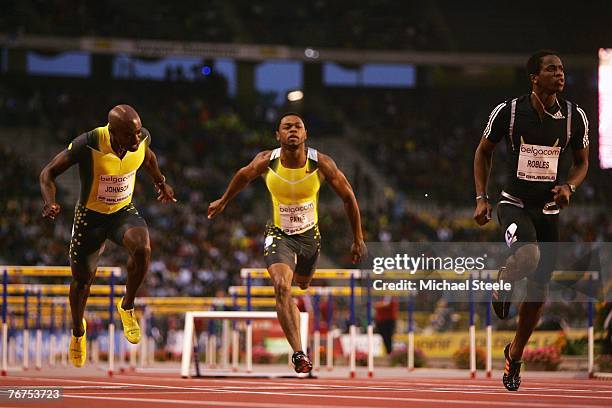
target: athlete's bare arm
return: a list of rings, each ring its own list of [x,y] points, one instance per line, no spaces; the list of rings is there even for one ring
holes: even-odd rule
[[[230,182],[225,192],[221,198],[211,203],[208,209],[208,218],[211,219],[223,211],[228,203],[230,201],[254,179],[264,174],[268,167],[271,151],[262,151],[256,155],[254,159],[246,166],[241,168],[234,176]]]
[[[345,210],[350,221],[353,233],[354,241],[351,247],[352,258],[352,262],[356,263],[367,256],[367,249],[363,237],[359,207],[351,185],[343,173],[338,168],[335,163],[330,157],[319,152],[318,157],[319,169],[327,181],[338,195],[342,199],[344,203]]]
[[[176,202],[174,196],[174,192],[171,186],[167,184],[165,178],[160,171],[155,153],[147,146],[145,153],[145,157],[143,162],[143,166],[145,170],[153,180],[157,189],[158,195],[157,199],[163,203]]]
[[[60,205],[55,201],[56,197],[56,186],[55,179],[73,165],[76,163],[70,158],[67,150],[64,150],[56,155],[42,170],[39,177],[39,181],[44,204],[42,212],[42,217],[54,220],[61,211]]]
[[[568,185],[571,184],[577,187],[583,182],[587,174],[589,163],[589,148],[588,145],[585,149],[574,150],[573,155],[573,164],[570,169],[567,182],[569,184],[557,185],[552,190],[555,202],[563,209],[569,205],[571,195],[571,191]]]
[[[492,164],[493,153],[496,145],[483,137],[478,146],[475,153],[473,168],[474,168],[474,179],[477,196],[478,195],[486,193],[488,181],[490,175]],[[483,225],[490,221],[492,212],[492,207],[488,199],[479,199],[476,203],[476,208],[473,217],[479,225]]]

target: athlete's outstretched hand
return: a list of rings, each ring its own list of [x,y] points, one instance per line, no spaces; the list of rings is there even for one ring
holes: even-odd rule
[[[476,222],[480,225],[484,225],[491,220],[492,211],[492,207],[489,202],[485,199],[479,199],[477,203],[473,218],[474,218]]]
[[[562,209],[566,208],[569,204],[571,195],[571,191],[568,185],[564,184],[565,185],[557,185],[550,191],[554,193],[554,200],[557,204]]]
[[[174,202],[178,201],[174,198],[174,192],[171,186],[165,183],[158,187],[158,194],[157,200],[160,201],[165,204],[170,202]]]
[[[367,248],[363,240],[359,240],[361,241],[356,241],[352,244],[351,249],[352,259],[352,263],[355,264],[359,262],[366,257],[367,257],[367,252],[368,254]]]
[[[226,206],[227,203],[224,202],[222,198],[210,203],[210,204],[208,208],[208,219],[211,219],[223,211]]]
[[[43,207],[42,212],[42,216],[49,219],[54,220],[59,214],[61,210],[61,206],[60,205],[56,203],[51,203],[53,204],[48,204]]]

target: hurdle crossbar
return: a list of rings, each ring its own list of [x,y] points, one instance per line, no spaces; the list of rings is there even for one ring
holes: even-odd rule
[[[0,270],[6,270],[9,276],[34,276],[38,277],[47,276],[62,276],[71,277],[72,275],[71,270],[69,266],[24,266],[4,265],[0,265]],[[97,266],[96,276],[101,277],[108,277],[112,274],[118,276],[121,272],[121,267]]]
[[[264,320],[277,319],[277,312],[251,311],[191,311],[185,313],[185,323],[183,341],[183,348],[181,364],[181,378],[190,378],[190,365],[192,358],[193,340],[195,328],[194,327],[194,318],[200,318],[226,320],[256,320],[254,319]],[[306,347],[308,343],[308,313],[300,312],[300,334],[302,347]],[[251,325],[247,325],[246,364],[248,374],[252,369],[252,345],[249,339],[252,339]]]
[[[27,290],[31,291],[35,288],[40,291],[42,295],[69,295],[70,286],[63,284],[7,284],[8,294],[23,294]],[[90,288],[90,295],[107,295],[110,293],[110,289],[108,285],[92,285]]]
[[[357,269],[317,269],[314,274],[313,279],[348,279],[352,276],[355,278],[360,278],[362,274],[361,270]],[[241,278],[245,278],[250,275],[252,279],[253,278],[270,278],[268,271],[264,268],[241,268]]]
[[[320,287],[312,286],[303,290],[298,287],[292,286],[291,291],[292,295],[328,295],[330,294],[334,296],[347,296],[351,295],[351,287]],[[272,295],[276,294],[273,286],[251,286],[250,291],[251,295],[255,296]],[[249,290],[248,286],[230,286],[227,292],[231,295],[235,294],[239,296],[246,296]],[[355,295],[361,295],[366,292],[366,288],[356,287],[354,291]]]

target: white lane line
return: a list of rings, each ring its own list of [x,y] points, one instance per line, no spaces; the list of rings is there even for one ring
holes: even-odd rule
[[[531,390],[558,391],[587,392],[612,392],[612,386],[608,387],[601,387],[597,384],[591,383],[586,383],[589,380],[585,380],[585,384],[577,384],[573,383],[569,384],[572,388],[551,388],[550,384],[542,383],[534,383],[529,380],[529,386],[520,388],[522,389]],[[424,382],[405,380],[400,382],[389,382],[388,385],[397,385],[409,383],[411,385],[423,385],[440,387],[445,386],[467,388],[502,388],[501,382],[499,385],[457,384],[445,384],[441,382]],[[537,384],[541,384],[545,387],[533,387]],[[584,385],[585,389],[578,389],[575,387],[579,387]],[[363,381],[359,383],[365,385],[368,383]],[[555,383],[554,386],[559,387],[560,383]],[[590,387],[598,388],[600,389],[593,389]]]
[[[225,392],[217,390],[187,391],[165,391],[155,390],[154,395],[180,395],[203,394],[218,394]],[[127,397],[133,395],[150,395],[152,391],[125,391],[125,392],[109,394],[103,394],[106,395],[122,397]],[[90,392],[79,391],[64,395],[76,396],[95,395],[101,395],[101,393],[92,391]]]
[[[56,383],[61,381],[74,383],[89,384],[105,384],[114,385],[131,386],[141,388],[172,389],[191,390],[202,390],[202,387],[193,387],[173,386],[167,385],[145,384],[132,383],[116,382],[98,381],[82,380],[64,379],[41,377],[10,377],[16,379],[25,379],[30,380],[34,379],[37,380],[48,381]],[[61,387],[61,385],[56,385],[57,387]]]
[[[469,384],[474,381],[467,379],[461,382],[446,380],[435,381],[431,379],[424,381],[408,377],[403,379],[395,379],[373,380],[366,379],[348,380],[328,378],[323,380],[332,383],[348,383],[354,385],[360,384],[367,385],[375,384],[379,381],[389,385],[400,384],[421,385],[444,386],[458,386],[463,388],[486,387],[498,388],[502,386],[500,381],[496,386],[497,381],[491,380],[486,381],[492,385],[484,384]],[[596,381],[585,379],[565,382],[555,382],[554,386],[558,387],[564,383],[573,388],[580,387],[588,387],[587,390],[591,388],[598,388],[602,390],[608,390],[612,391],[612,385],[608,386],[600,384]],[[550,390],[550,382],[529,381],[525,380],[524,383],[535,389],[539,389],[539,387],[532,387],[536,385],[542,385],[544,390]]]
[[[467,394],[472,394],[477,393],[495,395],[505,395],[509,393],[500,386],[490,386],[468,385],[464,387],[458,388],[454,385],[451,387],[444,387],[439,384],[434,384],[430,383],[426,385],[435,385],[436,388],[423,389],[419,387],[426,384],[421,383],[415,384],[411,387],[403,387],[399,388],[395,387],[372,385],[370,382],[369,386],[342,385],[334,384],[327,384],[321,387],[323,389],[328,388],[329,391],[340,389],[351,390],[362,390],[366,388],[371,391],[416,391],[420,392],[427,391],[444,393],[445,392],[453,392]],[[524,395],[546,397],[559,397],[559,394],[527,393],[524,391],[563,392],[562,396],[572,398],[585,398],[612,399],[612,397],[587,395],[589,396],[565,394],[568,392],[587,393],[607,393],[611,392],[602,390],[596,391],[585,389],[578,389],[574,390],[550,388],[541,388],[529,387],[517,392],[513,392],[512,395]],[[284,384],[288,386],[303,385],[297,382],[246,382],[250,384],[271,384],[275,385]],[[246,388],[244,387],[235,387],[235,389]],[[253,389],[250,385],[247,389]]]
[[[361,391],[366,392],[385,392],[389,393],[396,392],[409,392],[432,393],[438,393],[442,394],[447,393],[455,394],[478,395],[500,395],[534,397],[541,397],[546,398],[550,397],[559,398],[561,397],[573,399],[587,399],[608,400],[612,400],[612,396],[581,395],[561,394],[553,394],[527,393],[523,391],[509,393],[508,391],[504,390],[494,391],[484,390],[480,391],[476,390],[440,389],[409,388],[396,388],[370,387]],[[359,390],[347,389],[341,389],[345,392],[354,392]],[[333,390],[325,390],[326,392],[339,391],[339,389]]]
[[[448,392],[452,392],[465,394],[504,395],[509,393],[500,386],[493,386],[467,385],[461,387],[465,389],[447,388],[436,388],[431,389],[413,388],[423,385],[433,385],[441,387],[441,384],[431,383],[417,383],[412,387],[392,388],[394,387],[372,385],[372,382],[362,381],[360,383],[364,384],[368,390],[377,391],[427,391],[443,393]],[[608,391],[601,390],[597,391],[587,389],[573,390],[528,387],[518,392],[513,392],[512,395],[519,395],[539,397],[558,397],[562,396],[577,399],[581,398],[612,399],[612,397],[597,396],[589,395],[577,395],[565,394],[567,392],[592,393],[596,392],[601,393],[607,393]],[[265,384],[295,386],[297,385],[304,386],[304,382],[294,381],[264,381],[214,380],[215,382],[226,383],[228,382],[233,383],[260,385]],[[358,387],[354,385],[325,384],[322,388],[328,387],[330,389],[345,389],[349,390]],[[524,391],[534,391],[553,392],[558,391],[564,393],[563,395],[555,394],[527,393]],[[489,391],[476,389],[484,387],[489,388]],[[365,388],[361,385],[360,389]],[[339,380],[343,382],[348,380]]]
[[[507,394],[509,392],[500,387],[489,387],[482,389],[471,389],[467,390],[455,387],[445,387],[421,388],[416,386],[410,387],[389,387],[379,386],[359,387],[335,385],[330,385],[328,391],[335,391],[339,389],[350,391],[406,391],[429,392],[452,392],[468,394]],[[512,395],[547,396],[578,398],[612,399],[612,396],[581,395],[561,394],[553,394],[555,395],[532,393],[526,393],[526,391],[539,391],[552,392],[557,391],[566,392],[589,393],[599,392],[600,393],[610,393],[610,391],[575,390],[525,388],[518,392],[513,392]]]
[[[393,397],[361,396],[346,396],[338,395],[316,394],[290,393],[279,393],[255,391],[225,391],[231,393],[282,396],[296,396],[316,398],[327,398],[350,399],[360,400],[383,401],[427,402],[460,404],[469,405],[499,406],[500,405],[525,407],[527,401],[521,402],[514,402],[494,400],[460,400],[425,398]],[[528,401],[528,406],[532,407],[551,408],[558,408],[564,406],[559,403],[541,403]],[[581,405],[581,408],[599,408],[603,405]],[[571,407],[576,405],[567,405]]]
[[[544,389],[548,389],[552,383],[557,387],[564,385],[571,387],[592,387],[604,390],[612,390],[612,385],[604,385],[599,381],[585,378],[571,381],[564,381],[560,382],[552,380],[549,382],[527,380],[523,379],[523,384],[531,386],[543,386]],[[475,381],[466,379],[464,382],[460,382],[448,380],[443,380],[437,381],[433,379],[429,379],[426,381],[422,381],[418,379],[410,378],[404,379],[385,379],[385,382],[391,384],[399,384],[409,382],[413,384],[434,385],[452,385],[466,387],[489,386],[485,384],[469,384]],[[483,380],[490,384],[501,384],[501,381],[493,380]],[[367,384],[368,380],[355,380],[357,382],[361,384]],[[329,381],[337,381],[334,379],[329,379]],[[348,380],[339,380],[341,382]],[[369,380],[371,384],[374,381]],[[351,383],[354,381],[350,379]]]
[[[462,389],[471,388],[487,388],[504,390],[501,384],[495,386],[493,380],[485,380],[492,385],[482,384],[469,384],[472,380],[467,379],[461,383],[454,381],[450,383],[445,383],[446,380],[437,381],[430,379],[426,381],[422,381],[412,378],[397,379],[393,378],[380,380],[358,379],[351,380],[331,378],[322,378],[311,380],[280,380],[272,382],[270,381],[254,381],[235,379],[210,379],[192,378],[187,381],[201,381],[219,383],[260,384],[284,384],[294,386],[298,384],[303,387],[305,384],[314,385],[309,381],[326,381],[325,386],[348,387],[358,387],[362,385],[371,386],[375,386],[379,383],[385,386],[400,385],[419,386],[424,385],[441,387],[448,386],[461,387]],[[583,385],[572,382],[567,383],[574,388],[569,389],[557,388],[550,388],[550,383],[546,383],[529,381],[530,386],[522,389],[531,390],[554,391],[596,392],[612,392],[612,386],[604,386],[587,379],[577,381],[584,381],[584,389],[576,389]],[[169,381],[176,382],[177,378],[142,376],[138,378],[148,378],[154,380]],[[544,387],[534,387],[534,385],[544,385]],[[130,376],[122,376],[122,378],[130,378]],[[554,383],[558,387],[560,383]]]
[[[63,389],[73,390],[88,389],[97,389],[110,390],[117,389],[119,390],[128,389],[131,387],[124,385],[111,386],[105,385],[100,386],[78,385],[65,385],[61,386],[57,386]]]
[[[612,400],[612,397],[601,396],[571,395],[547,394],[539,394],[520,392],[514,392],[510,393],[504,390],[500,390],[499,392],[489,391],[468,391],[442,390],[413,388],[389,389],[382,387],[369,387],[367,390],[377,392],[383,391],[392,392],[415,392],[428,393],[426,392],[445,394],[447,393],[473,395],[506,395],[531,397],[556,398],[588,399],[607,400]],[[229,390],[226,392],[236,392],[249,393],[250,391]],[[349,389],[344,391],[348,392],[353,391]],[[303,394],[306,395],[316,395],[314,394]]]
[[[268,403],[242,402],[214,401],[195,401],[187,400],[165,399],[137,398],[110,397],[104,396],[82,396],[64,395],[64,398],[89,399],[93,399],[111,401],[142,402],[162,404],[191,405],[209,406],[228,407],[262,408],[268,408],[272,405],[276,408],[295,408],[296,404],[282,404],[276,403],[272,404]],[[315,405],[309,404],[308,408],[347,408],[343,405]],[[370,406],[359,406],[363,408],[377,408]]]

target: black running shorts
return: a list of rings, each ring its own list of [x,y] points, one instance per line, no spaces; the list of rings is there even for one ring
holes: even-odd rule
[[[497,209],[498,219],[503,232],[505,241],[513,254],[520,246],[530,243],[539,243],[540,251],[540,261],[538,267],[532,276],[528,276],[528,280],[532,280],[541,283],[548,283],[556,264],[557,252],[555,243],[559,242],[559,223],[558,214],[544,214],[541,207],[537,208],[521,208],[511,204],[503,203],[499,203]]]
[[[123,247],[123,236],[128,229],[134,227],[147,227],[145,220],[140,216],[137,210],[132,203],[111,214],[104,214],[88,209],[78,202],[75,208],[75,215],[70,246],[70,260],[72,265],[76,267],[86,264],[90,255],[100,250],[106,238]]]
[[[297,274],[303,276],[311,276],[315,269],[320,252],[321,240],[319,230],[317,225],[303,233],[291,235],[285,234],[282,230],[270,223],[266,227],[264,249],[264,258],[267,266],[277,263],[282,263],[287,265]]]

